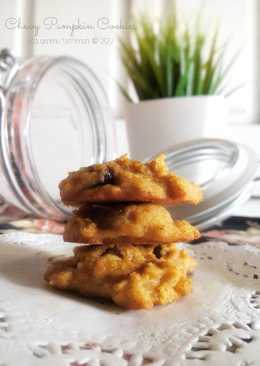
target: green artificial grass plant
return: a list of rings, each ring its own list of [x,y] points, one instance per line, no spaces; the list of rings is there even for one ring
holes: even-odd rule
[[[212,95],[220,93],[223,82],[235,59],[235,58],[224,68],[225,47],[218,48],[218,28],[212,36],[207,33],[200,30],[199,15],[195,25],[183,27],[180,23],[177,14],[175,5],[170,15],[165,19],[161,21],[162,25],[157,30],[154,19],[144,16],[135,19],[135,28],[131,33],[129,38],[124,40],[120,40],[121,55],[123,64],[129,78],[134,88],[138,101],[181,96]],[[131,102],[135,101],[126,88],[119,86],[124,96]]]

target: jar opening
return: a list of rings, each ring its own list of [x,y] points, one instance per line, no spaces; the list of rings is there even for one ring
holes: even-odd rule
[[[67,57],[50,58],[46,57],[39,57],[28,61],[19,69],[8,90],[5,112],[6,135],[4,140],[8,172],[15,186],[15,190],[26,209],[30,209],[37,216],[54,218],[60,220],[64,219],[69,212],[63,205],[60,200],[58,184],[69,172],[83,166],[103,161],[109,158],[110,151],[109,147],[110,133],[108,103],[103,88],[93,72],[85,65],[74,59]]]

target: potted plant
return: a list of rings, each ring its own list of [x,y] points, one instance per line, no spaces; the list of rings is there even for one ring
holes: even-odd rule
[[[154,20],[148,17],[142,16],[135,20],[135,28],[128,39],[120,41],[122,61],[135,94],[130,93],[128,88],[120,87],[127,100],[125,113],[131,157],[142,159],[164,150],[177,143],[201,137],[220,137],[225,129],[227,109],[222,91],[222,86],[233,60],[224,69],[223,62],[225,47],[218,48],[218,30],[211,36],[201,30],[198,21],[192,26],[182,26],[177,18],[176,7],[168,17],[157,30]]]

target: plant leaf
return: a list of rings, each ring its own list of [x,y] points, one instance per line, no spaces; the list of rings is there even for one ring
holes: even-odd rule
[[[127,90],[127,88],[126,88],[117,81],[115,81],[117,85],[117,86],[122,94],[128,102],[134,103],[134,101],[132,97],[130,95]]]

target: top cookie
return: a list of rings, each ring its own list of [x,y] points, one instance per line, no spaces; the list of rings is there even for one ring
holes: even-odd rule
[[[202,193],[199,187],[183,178],[176,175],[172,172],[170,172],[165,162],[165,156],[162,154],[155,159],[147,163],[143,163],[136,160],[130,160],[126,154],[115,160],[100,164],[96,164],[88,167],[82,168],[77,171],[69,173],[68,177],[62,181],[59,186],[62,201],[67,205],[77,207],[83,204],[89,203],[124,202],[146,202],[159,203],[165,205],[171,205],[181,203],[189,203],[196,204],[200,202],[202,198]]]

